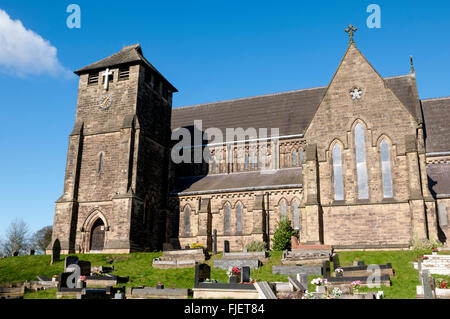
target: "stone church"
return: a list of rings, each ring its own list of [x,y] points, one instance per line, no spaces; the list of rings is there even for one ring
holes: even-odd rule
[[[328,86],[184,107],[172,108],[172,95],[178,91],[144,56],[140,45],[125,46],[120,52],[78,70],[79,84],[75,125],[70,135],[63,193],[56,203],[52,245],[59,241],[62,253],[120,253],[161,250],[165,242],[182,248],[187,244],[199,243],[211,248],[213,233],[217,234],[219,251],[226,239],[233,250],[241,250],[252,241],[270,241],[279,220],[289,218],[302,243],[319,243],[332,245],[337,249],[407,249],[415,239],[437,239],[445,243],[450,233],[448,214],[450,210],[450,98],[420,100],[412,58],[410,74],[386,78],[381,76],[355,45],[350,31],[350,44]],[[211,143],[205,133],[209,128],[218,129],[224,133],[229,128],[277,129],[277,135],[235,139],[231,142]],[[194,133],[200,131],[201,137],[180,150],[175,148],[182,138],[173,140],[173,132],[183,128]],[[173,154],[179,152],[190,154],[199,148],[208,155],[198,162],[174,163]]]

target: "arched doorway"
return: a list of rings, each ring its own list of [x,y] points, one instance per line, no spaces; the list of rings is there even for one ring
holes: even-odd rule
[[[92,227],[90,239],[90,250],[93,251],[101,251],[104,249],[105,235],[105,226],[103,220],[100,218],[98,218]]]

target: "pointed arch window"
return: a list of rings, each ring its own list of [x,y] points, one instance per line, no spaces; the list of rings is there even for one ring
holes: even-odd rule
[[[369,199],[368,183],[367,170],[366,156],[365,137],[365,132],[363,127],[359,122],[355,128],[354,132],[355,138],[355,143],[356,161],[357,171],[358,193],[358,199]]]
[[[384,138],[380,145],[381,164],[382,170],[382,174],[383,190],[384,198],[393,198],[392,172],[391,171],[391,158],[390,154],[389,145],[388,143]]]
[[[216,173],[216,161],[215,157],[212,158],[211,167],[211,171],[213,174]]]
[[[334,199],[337,201],[344,200],[343,174],[343,170],[342,151],[340,143],[339,145],[337,142],[333,148],[333,166],[334,188]]]
[[[242,208],[241,204],[238,204],[236,208],[236,231],[237,233],[241,233],[242,231]]]
[[[184,215],[185,229],[185,235],[188,236],[190,235],[190,219],[191,211],[189,206],[186,206]]]
[[[293,167],[297,166],[297,152],[298,151],[294,150],[292,152],[292,165]]]
[[[249,156],[247,152],[245,155],[244,166],[244,170],[247,171],[249,166]]]
[[[304,153],[303,149],[300,149],[299,152],[299,164],[301,165],[303,162],[304,157]]]
[[[254,170],[255,169],[256,157],[255,153],[256,152],[252,151],[251,156],[251,170]]]
[[[287,208],[286,201],[284,200],[282,200],[281,205],[281,220],[286,220],[287,216]]]
[[[224,227],[225,233],[229,233],[230,231],[230,208],[229,204],[226,204],[225,207],[225,214]]]
[[[261,169],[262,167],[262,156],[260,151],[258,152],[257,165],[258,169]]]
[[[295,230],[299,230],[300,228],[300,222],[299,207],[299,203],[296,201],[294,201],[293,206],[294,224],[294,228]]]
[[[98,172],[98,173],[102,173],[103,171],[103,153],[100,153],[99,157]]]

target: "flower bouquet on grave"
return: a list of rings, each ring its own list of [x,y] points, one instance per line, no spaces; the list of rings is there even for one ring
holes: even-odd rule
[[[316,291],[317,293],[321,293],[325,294],[326,293],[326,289],[325,285],[327,284],[327,279],[317,278],[313,279],[310,283],[316,286]]]
[[[229,278],[229,283],[239,283],[240,281],[240,276],[241,270],[237,267],[231,267],[227,272],[227,274]]]
[[[433,248],[432,251],[432,255],[437,255],[439,250],[435,248]]]
[[[359,290],[361,286],[361,281],[357,280],[358,281],[354,281],[351,283],[351,287],[352,293],[357,293]]]
[[[344,270],[342,269],[344,268],[337,268],[335,271],[336,278],[337,277],[343,277]]]
[[[159,281],[156,287],[156,289],[164,289],[164,285],[160,282]]]

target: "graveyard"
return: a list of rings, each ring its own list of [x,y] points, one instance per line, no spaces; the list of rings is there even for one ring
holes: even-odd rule
[[[243,257],[244,253],[225,253],[212,254],[197,264],[208,269],[205,282],[199,282],[195,266],[165,268],[153,267],[153,263],[164,255],[162,251],[152,253],[136,253],[120,255],[103,254],[77,255],[79,261],[90,264],[93,269],[108,270],[107,278],[101,279],[109,282],[105,285],[95,277],[87,276],[87,288],[92,294],[99,293],[99,288],[109,284],[112,288],[100,292],[108,294],[122,293],[129,299],[162,298],[175,298],[179,299],[192,298],[257,298],[259,292],[271,285],[272,290],[278,292],[278,298],[283,295],[288,299],[292,299],[288,292],[288,287],[298,285],[295,274],[297,265],[283,263],[286,252],[271,252],[248,255],[248,260],[258,260],[258,267],[251,267]],[[311,283],[314,279],[327,277],[330,282],[342,280],[335,276],[335,267],[343,268],[348,278],[362,278],[366,265],[375,264],[380,265],[382,278],[387,275],[388,282],[382,281],[381,288],[359,287],[358,292],[363,293],[383,291],[383,299],[409,299],[424,298],[420,293],[419,273],[417,263],[420,259],[424,267],[428,267],[423,256],[431,255],[431,251],[404,250],[406,251],[352,251],[338,252],[339,264],[335,266],[332,257],[328,263],[328,275],[324,276],[320,266],[306,265],[308,291],[313,292],[318,289]],[[20,288],[4,288],[8,289],[23,289],[24,282],[26,287],[22,293],[24,299],[42,299],[75,298],[74,294],[65,295],[57,292],[58,288],[49,282],[49,287],[33,289],[37,284],[37,277],[50,279],[64,272],[65,256],[60,256],[60,260],[50,264],[51,256],[41,255],[19,256],[0,259],[0,286],[15,285]],[[239,284],[239,278],[232,284],[229,278],[226,267],[220,267],[225,262],[227,266],[233,265],[233,260],[240,262],[241,270],[248,267],[248,276],[251,281],[248,285]],[[439,287],[450,281],[447,273],[429,274]],[[436,254],[445,258],[450,257],[450,251],[441,251]],[[231,295],[223,294],[224,291],[231,291]],[[158,285],[162,285],[164,289],[158,289]]]

